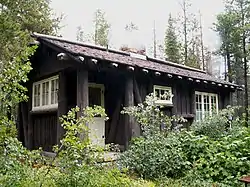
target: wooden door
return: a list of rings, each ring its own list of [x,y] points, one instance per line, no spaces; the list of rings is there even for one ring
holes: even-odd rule
[[[105,122],[104,118],[100,117],[95,117],[94,120],[95,121],[91,124],[89,124],[89,137],[92,144],[100,146],[104,146],[105,144]],[[92,107],[95,105],[104,107],[104,85],[100,84],[89,84],[89,106]]]

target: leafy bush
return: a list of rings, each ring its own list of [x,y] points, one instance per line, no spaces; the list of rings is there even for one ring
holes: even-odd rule
[[[227,109],[225,109],[221,110],[218,114],[214,114],[213,116],[209,116],[204,120],[199,122],[195,122],[191,127],[193,132],[194,131],[197,135],[204,135],[208,136],[212,138],[219,138],[225,136],[229,133],[232,128],[236,128],[242,126],[242,123],[239,117],[235,116],[236,109],[238,109],[238,107],[232,107],[228,106]]]
[[[98,187],[113,186],[152,186],[151,183],[147,183],[143,180],[133,179],[129,177],[115,168],[108,168],[103,166],[98,163],[101,158],[99,154],[103,153],[102,149],[93,146],[87,138],[83,138],[82,135],[88,131],[85,124],[92,123],[93,117],[97,115],[105,117],[104,109],[100,107],[89,108],[89,107],[84,110],[82,117],[76,119],[76,113],[79,112],[79,108],[72,109],[67,115],[63,116],[62,121],[63,126],[66,132],[60,146],[56,146],[55,149],[56,157],[52,158],[43,157],[40,150],[30,151],[23,147],[21,143],[15,138],[15,131],[12,131],[13,127],[9,128],[9,124],[8,121],[2,121],[6,128],[1,128],[0,131],[1,135],[0,140],[0,186],[7,187],[31,187],[63,186],[67,187],[74,186],[94,186]]]
[[[161,112],[161,106],[156,105],[155,103],[157,99],[152,95],[154,94],[149,94],[151,95],[148,95],[143,103],[138,104],[138,106],[129,107],[125,107],[123,111],[122,110],[122,114],[127,114],[133,117],[140,124],[142,131],[143,136],[149,136],[153,134],[156,134],[160,132],[167,132],[171,129],[172,125],[172,122],[177,122],[180,124],[187,121],[184,118],[180,117],[174,117],[176,116],[171,117],[167,116],[162,110]]]
[[[214,183],[218,186],[239,186],[238,180],[241,176],[249,173],[250,169],[250,129],[242,127],[240,119],[236,117],[229,120],[231,116],[234,116],[234,108],[228,108],[213,117],[209,117],[200,123],[196,123],[189,132],[184,130],[178,133],[169,131],[161,131],[157,128],[153,129],[157,132],[151,133],[135,139],[131,142],[128,150],[121,155],[119,163],[129,171],[147,179],[159,179],[170,178],[166,184],[170,186],[186,186],[181,182],[188,184],[187,186],[210,186]],[[143,111],[144,106],[142,105],[125,111],[133,111],[128,114],[137,117],[139,123],[144,122],[149,123],[157,119],[157,126],[163,121],[158,121],[157,117],[151,120],[152,115],[148,114],[150,119],[145,119],[140,121],[142,115],[142,119],[148,116],[137,113]],[[171,185],[171,179],[177,183]],[[154,114],[161,111],[154,110]],[[145,124],[148,126],[154,126],[151,124]]]
[[[242,176],[248,174],[250,170],[250,133],[249,129],[243,128],[240,130],[235,130],[233,134],[224,137],[218,140],[215,140],[203,135],[196,135],[192,132],[170,133],[166,136],[153,136],[149,138],[139,138],[134,140],[127,151],[121,156],[120,164],[129,170],[145,178],[154,179],[166,177],[176,179],[184,178],[191,174],[190,180],[199,177],[205,181],[217,182],[231,186],[238,186],[238,179]]]
[[[134,139],[131,143],[130,147],[126,152],[121,155],[120,160],[120,164],[131,171],[135,172],[141,177],[149,179],[152,179],[164,177],[174,177],[174,178],[183,176],[186,170],[190,168],[190,163],[186,161],[186,156],[182,149],[181,141],[179,141],[177,136],[174,136],[177,134],[172,134],[166,137],[162,134],[158,134],[152,136],[141,138]]]

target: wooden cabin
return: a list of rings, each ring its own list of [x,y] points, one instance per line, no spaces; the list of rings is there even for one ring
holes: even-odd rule
[[[64,133],[59,121],[59,116],[67,113],[72,107],[79,106],[81,109],[87,106],[99,105],[104,107],[109,119],[107,122],[100,118],[96,118],[94,124],[90,126],[90,134],[92,142],[102,145],[110,143],[118,144],[125,147],[131,138],[131,137],[140,135],[140,127],[128,116],[120,113],[124,106],[133,106],[144,101],[147,94],[154,93],[158,100],[157,104],[163,105],[166,114],[183,116],[191,123],[195,120],[202,120],[206,114],[212,114],[212,107],[214,107],[217,111],[230,104],[230,93],[235,91],[238,87],[234,84],[222,80],[207,74],[203,71],[167,61],[151,58],[144,55],[110,49],[108,48],[75,42],[56,37],[34,33],[33,36],[39,44],[37,51],[31,59],[33,69],[29,75],[29,81],[27,84],[29,100],[25,103],[20,104],[17,124],[19,137],[23,144],[30,149],[35,149],[41,147],[47,151],[51,151],[53,145],[58,144]],[[162,97],[166,93],[170,93],[171,97]]]

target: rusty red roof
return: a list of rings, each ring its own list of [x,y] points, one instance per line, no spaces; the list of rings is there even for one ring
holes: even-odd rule
[[[171,62],[147,57],[147,60],[145,60],[133,57],[130,56],[130,53],[111,49],[107,49],[103,47],[66,40],[62,38],[45,35],[34,33],[33,36],[39,40],[50,44],[60,48],[64,50],[72,55],[76,56],[90,57],[99,60],[104,60],[110,62],[114,62],[118,64],[122,64],[145,69],[158,72],[190,78],[195,80],[199,80],[206,81],[214,83],[221,84],[238,87],[237,85],[231,83],[215,77],[210,75],[205,72],[200,70]]]

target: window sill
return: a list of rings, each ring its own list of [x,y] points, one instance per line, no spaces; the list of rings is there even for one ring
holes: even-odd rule
[[[162,101],[158,100],[160,101],[155,101],[155,104],[158,106],[169,107],[173,107],[173,103],[169,101]]]
[[[33,108],[30,112],[30,113],[35,114],[40,113],[38,114],[43,113],[54,112],[58,110],[58,105],[54,105],[56,106],[51,106],[43,107]]]

